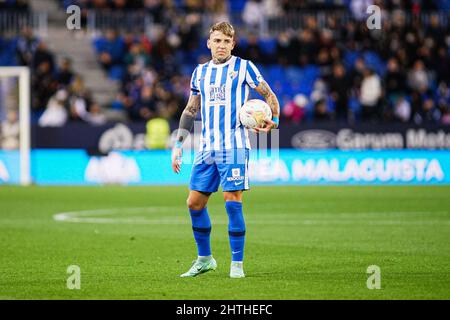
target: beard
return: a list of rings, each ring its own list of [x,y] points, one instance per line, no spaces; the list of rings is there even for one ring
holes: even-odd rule
[[[222,58],[217,57],[212,60],[216,63],[220,63],[219,64],[223,63],[227,61],[231,58],[231,54],[226,57]]]

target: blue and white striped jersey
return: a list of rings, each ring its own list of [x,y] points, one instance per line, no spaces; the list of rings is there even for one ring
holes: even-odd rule
[[[211,60],[207,63],[198,65],[192,74],[191,83],[191,94],[196,95],[201,94],[201,109],[202,131],[199,151],[220,150],[243,148],[250,149],[250,144],[248,134],[248,130],[240,124],[239,117],[239,111],[241,107],[248,98],[249,91],[249,87],[256,88],[263,79],[259,71],[252,62],[240,58],[233,55],[228,61],[222,64],[214,64]]]

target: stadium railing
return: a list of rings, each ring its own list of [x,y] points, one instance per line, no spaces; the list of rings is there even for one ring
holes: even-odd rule
[[[255,33],[262,37],[277,37],[280,32],[305,28],[309,17],[315,18],[318,29],[327,28],[329,19],[335,19],[338,27],[342,26],[351,21],[358,21],[349,10],[334,10],[332,11],[314,11],[288,12],[276,17],[268,17],[260,20],[260,23],[251,26],[245,23],[241,13],[234,13],[230,15],[230,22],[242,32],[247,33]],[[424,12],[417,15],[398,11],[384,11],[382,19],[386,19],[391,21],[401,15],[407,25],[411,24],[414,20],[418,20],[425,25],[429,24],[431,16],[436,15],[441,25],[449,25],[450,21],[450,11]],[[210,25],[215,22],[213,15],[203,15],[203,27],[205,34],[209,29]]]
[[[14,34],[18,34],[25,26],[32,27],[35,33],[36,34],[41,37],[46,37],[48,28],[48,16],[47,12],[33,12],[7,11],[0,11],[0,29],[3,34],[9,33]]]
[[[153,25],[152,17],[144,11],[123,11],[101,10],[88,10],[86,18],[86,23],[87,31],[92,34],[93,33],[105,31],[107,29],[115,29],[121,31],[143,33],[147,33]]]
[[[229,20],[239,31],[242,34],[255,33],[261,37],[275,37],[281,32],[289,30],[297,30],[305,27],[309,17],[315,18],[318,28],[322,29],[327,27],[327,21],[335,18],[339,26],[345,25],[347,22],[356,20],[350,11],[346,10],[334,10],[332,11],[313,11],[293,12],[285,13],[277,17],[267,17],[259,21],[261,22],[254,25],[247,25],[242,17],[242,13],[233,12],[228,14]],[[151,16],[144,11],[124,11],[102,10],[88,10],[87,15],[86,24],[88,31],[93,32],[103,31],[109,28],[113,28],[120,31],[139,32],[149,32],[155,25]],[[423,12],[418,15],[410,13],[392,11],[383,13],[383,18],[391,20],[401,14],[405,20],[405,24],[409,24],[414,20],[420,20],[424,25],[428,24],[432,15],[436,15],[442,25],[450,25],[450,11],[427,12]],[[217,15],[206,13],[201,16],[203,33],[207,35],[210,25],[217,21]],[[182,16],[187,13],[180,11],[177,16]]]

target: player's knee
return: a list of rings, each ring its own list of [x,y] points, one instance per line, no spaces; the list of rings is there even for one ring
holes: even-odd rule
[[[242,200],[242,192],[226,192],[223,194],[225,202],[226,201],[236,201],[241,202]]]
[[[194,199],[190,197],[189,196],[186,202],[186,203],[189,209],[194,210],[199,210],[203,209],[204,205],[203,203]]]

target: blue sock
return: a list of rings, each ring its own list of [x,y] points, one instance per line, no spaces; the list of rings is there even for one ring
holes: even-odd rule
[[[200,210],[195,210],[189,209],[190,214],[192,223],[192,227],[194,236],[197,246],[198,252],[198,256],[207,256],[211,255],[210,239],[211,225],[208,213],[206,207]]]
[[[232,261],[243,261],[244,252],[245,232],[245,224],[242,209],[242,203],[235,201],[226,201],[225,205],[229,218],[229,223],[228,227],[229,235],[230,246],[232,255]]]

